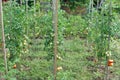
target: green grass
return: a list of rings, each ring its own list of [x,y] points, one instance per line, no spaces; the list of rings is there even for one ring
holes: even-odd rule
[[[58,66],[62,66],[63,68],[63,70],[57,72],[57,80],[96,80],[101,77],[101,78],[105,77],[105,76],[103,72],[105,71],[99,67],[97,67],[101,65],[98,63],[93,63],[95,62],[87,59],[86,58],[90,56],[94,56],[94,53],[88,51],[89,47],[90,46],[86,46],[86,41],[85,39],[75,38],[76,39],[64,40],[64,44],[60,46],[59,47],[61,51],[61,55],[59,51],[59,54],[57,54],[63,58],[63,60],[59,60],[58,58],[57,64]],[[16,79],[21,80],[52,80],[53,62],[53,60],[47,61],[46,56],[47,58],[47,53],[48,52],[44,51],[44,40],[37,40],[39,41],[37,42],[41,44],[35,44],[30,45],[29,49],[29,53],[26,53],[22,55],[18,65],[19,67],[17,70],[19,71],[17,72],[13,69],[12,68],[9,72],[9,80],[11,76],[12,77],[19,77]],[[113,49],[112,53],[115,53],[112,55],[115,55],[116,54],[118,58],[114,57],[116,56],[111,57],[115,60],[114,66],[110,67],[110,71],[114,72],[111,75],[110,73],[111,79],[112,80],[117,80],[120,73],[119,68],[120,64],[119,63],[119,50],[120,42],[119,40],[115,41],[117,40],[113,41],[112,40],[111,49]],[[1,66],[0,70],[4,70],[1,68],[4,68],[4,64],[2,56],[0,56],[0,68]],[[106,61],[102,61],[102,66],[105,66],[104,63]],[[65,53],[65,55],[62,54]],[[8,65],[9,67],[11,66],[9,65]],[[115,76],[115,77],[113,76],[114,74]],[[10,75],[13,74],[12,76]],[[118,45],[115,45],[116,44]]]
[[[93,77],[92,76],[88,70],[87,69],[88,64],[86,58],[87,55],[88,57],[87,47],[84,46],[86,45],[84,45],[86,41],[78,38],[77,38],[73,40],[64,40],[64,44],[60,46],[59,47],[61,51],[62,49],[61,54],[60,54],[61,53],[57,54],[63,58],[62,62],[61,60],[58,60],[58,66],[62,66],[63,68],[63,70],[59,72],[57,76],[58,80],[62,80],[62,78],[66,78],[68,78],[65,80],[71,79],[72,80],[79,80],[77,79],[84,80],[90,80],[88,79]],[[30,77],[35,80],[37,80],[37,78],[40,78],[40,80],[47,80],[47,77],[50,77],[52,73],[53,69],[53,62],[52,60],[48,61],[46,59],[47,53],[48,52],[44,51],[44,45],[43,47],[44,41],[41,41],[41,42],[40,46],[39,44],[35,45],[31,45],[30,50],[30,51],[28,54],[24,54],[24,59],[22,59],[21,63],[22,65],[26,64],[29,69],[30,70],[24,71],[23,69],[23,71],[26,75],[23,76],[25,77]],[[68,76],[61,75],[64,74],[69,76],[69,78],[66,77]],[[64,57],[62,54],[65,53]],[[87,75],[84,75],[85,74]]]

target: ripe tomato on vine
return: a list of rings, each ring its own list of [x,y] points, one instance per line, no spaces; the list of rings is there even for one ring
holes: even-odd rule
[[[115,62],[111,59],[109,59],[108,62],[108,66],[113,66],[113,62]]]

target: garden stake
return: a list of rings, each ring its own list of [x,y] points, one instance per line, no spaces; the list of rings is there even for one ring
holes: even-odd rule
[[[25,3],[26,15],[26,20],[28,20],[28,4],[28,0],[25,1],[26,5]],[[26,31],[27,37],[28,35],[28,28],[29,30],[28,25],[28,21],[27,22]]]
[[[108,42],[108,50],[110,50],[110,39],[111,35],[110,32],[111,34],[110,25],[111,21],[112,9],[112,1],[110,0],[109,7],[109,14],[108,21],[109,19],[108,24],[109,28],[107,29],[109,29]],[[109,64],[108,66],[109,57],[106,57],[106,61],[107,59],[106,64],[106,80],[109,80],[109,71],[108,73],[109,70],[109,66],[108,68]]]
[[[104,77],[104,80],[108,80],[108,57],[107,56],[105,58],[106,58],[105,71],[104,71],[105,77]],[[105,10],[104,10],[103,6],[101,6],[102,8],[101,12],[100,13],[102,17],[101,22],[103,23],[101,24],[102,26],[101,26],[103,28],[105,24],[104,24],[105,23],[105,20],[104,20],[104,12]],[[101,30],[101,38],[100,38],[101,44],[104,45],[105,43],[103,42],[103,40],[106,40],[106,38],[104,37],[104,32]],[[105,48],[105,51],[109,50],[108,46],[107,49]],[[100,58],[100,59],[102,59]],[[108,40],[107,40],[108,41]],[[101,54],[102,55],[102,54]],[[101,61],[101,60],[100,61]]]
[[[35,34],[36,30],[35,29],[36,23],[36,19],[34,18],[35,19],[34,22],[34,30],[33,30],[34,42],[33,42],[35,46],[35,41],[36,43],[35,38],[36,37]],[[36,0],[34,0],[34,17],[36,17],[36,6],[35,8],[36,5],[35,4]]]
[[[54,34],[54,73],[53,71],[54,75],[54,80],[56,80],[57,68],[57,56],[58,50],[57,52],[57,47],[58,33],[58,26],[57,28],[58,22],[58,0],[52,0],[52,4],[53,12],[53,20],[52,24],[53,22]]]
[[[6,75],[8,70],[7,67],[7,61],[6,54],[5,43],[5,39],[4,28],[3,17],[2,4],[2,0],[0,0],[0,22],[1,26],[0,24],[2,31],[2,47],[4,54],[4,59],[5,69],[5,73]]]
[[[107,56],[105,58],[106,58],[105,71],[104,71],[105,77],[104,77],[104,80],[108,80],[108,57]],[[102,20],[102,27],[104,27],[104,12],[105,10],[101,11],[102,19],[101,20]],[[104,35],[103,31],[101,31],[101,41],[103,41],[104,36],[103,35]],[[103,6],[102,9],[103,9]],[[107,49],[107,50],[109,50]],[[108,47],[107,47],[108,48]]]

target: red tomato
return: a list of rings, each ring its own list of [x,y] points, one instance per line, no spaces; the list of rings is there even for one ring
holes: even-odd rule
[[[108,59],[108,66],[113,66],[113,63],[114,61],[110,59],[109,61]]]

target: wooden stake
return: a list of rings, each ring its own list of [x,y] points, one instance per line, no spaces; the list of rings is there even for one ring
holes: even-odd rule
[[[108,27],[109,31],[108,29],[109,32],[108,41],[108,49],[110,52],[110,43],[111,33],[110,29],[111,21],[112,9],[112,0],[110,0],[109,6],[109,10],[108,23],[109,29]],[[109,80],[109,70],[108,63],[109,57],[107,57],[106,60],[106,79],[104,80]]]
[[[5,45],[5,41],[4,28],[3,17],[2,4],[2,0],[0,0],[0,24],[2,25],[0,25],[2,29],[2,47],[4,54],[4,59],[5,71],[6,75],[8,70],[7,67],[7,63],[6,52]]]
[[[36,12],[36,0],[34,0],[34,16]]]
[[[35,36],[36,31],[35,26],[36,28],[36,18],[34,18],[34,27],[33,34],[34,38],[33,42],[35,46],[36,43],[35,38],[36,38],[36,34]],[[36,1],[37,0],[34,0],[34,17],[36,17],[36,3],[35,5]]]
[[[28,4],[28,0],[25,1],[26,5],[25,3],[26,15],[27,24],[26,29],[26,35],[29,36],[28,34],[29,30],[28,25],[28,6],[29,8]]]
[[[52,0],[52,3],[53,7],[52,5],[53,9],[53,20],[52,24],[53,22],[54,34],[54,80],[56,80],[57,68],[57,55],[58,51],[56,50],[58,49],[57,46],[58,32],[58,26],[57,28],[58,22],[58,11],[57,13],[58,9],[58,0]]]

